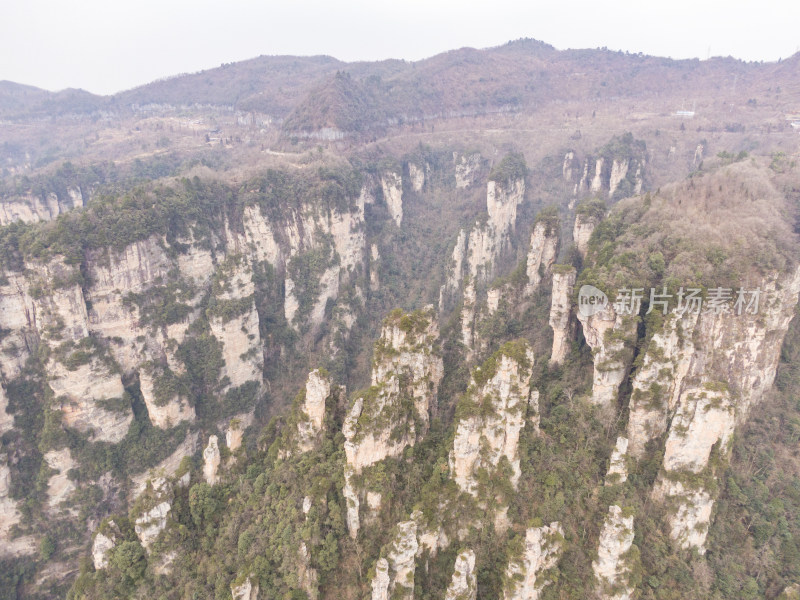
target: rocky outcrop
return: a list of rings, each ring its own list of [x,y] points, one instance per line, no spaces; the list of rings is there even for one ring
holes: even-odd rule
[[[587,253],[590,238],[599,221],[599,217],[590,213],[577,211],[575,216],[575,220],[573,230],[573,242],[580,255],[585,258]]]
[[[643,455],[647,442],[658,438],[666,432],[668,420],[676,409],[683,383],[689,369],[694,351],[693,332],[699,315],[693,311],[681,315],[673,312],[666,316],[661,331],[654,332],[644,353],[644,357],[632,380],[632,389],[627,437],[630,442],[629,452],[634,457],[639,458]]]
[[[136,518],[135,523],[135,531],[143,547],[147,550],[153,544],[161,532],[166,528],[167,522],[167,518],[171,509],[171,503],[163,501],[145,512]]]
[[[224,363],[220,376],[223,381],[227,379],[229,388],[235,388],[250,382],[256,382],[260,385],[262,377],[263,359],[259,328],[259,319],[253,298],[255,290],[251,269],[245,260],[234,255],[219,266],[214,287],[216,304],[212,308],[209,320],[211,331],[222,346],[222,355]]]
[[[468,187],[472,185],[476,182],[482,167],[482,159],[480,154],[476,153],[461,155],[454,152],[453,157],[455,168],[455,176],[456,188],[460,189]]]
[[[375,573],[371,583],[371,600],[389,600],[389,588],[391,584],[391,578],[389,574],[389,564],[387,558],[381,558],[376,562],[375,569]]]
[[[615,405],[620,384],[624,381],[630,367],[632,356],[631,348],[636,334],[634,315],[617,315],[612,304],[608,304],[602,311],[588,316],[579,311],[577,315],[582,327],[584,336],[593,353],[594,368],[593,373],[592,403],[609,409]]]
[[[298,444],[301,452],[311,450],[314,446],[318,434],[322,431],[325,412],[326,399],[331,395],[331,384],[327,372],[316,369],[309,374],[305,387],[305,391],[300,408],[300,420],[297,425],[298,431]]]
[[[103,524],[96,534],[92,546],[92,557],[94,566],[96,570],[105,569],[108,565],[109,553],[115,546],[117,542],[121,537],[119,529],[113,521],[108,521]]]
[[[374,352],[371,387],[356,396],[343,424],[346,458],[344,494],[348,505],[348,528],[353,537],[359,528],[358,512],[360,504],[359,493],[352,484],[352,476],[358,474],[364,469],[386,458],[399,456],[405,447],[416,443],[417,436],[427,430],[431,412],[435,407],[439,382],[443,375],[443,362],[433,348],[438,339],[438,327],[434,319],[434,309],[430,306],[410,314],[395,311],[385,321]],[[410,398],[412,411],[404,402],[404,398]],[[417,432],[417,423],[423,429]]]
[[[446,591],[445,600],[475,600],[477,595],[477,581],[475,567],[475,554],[471,549],[467,549],[460,552],[456,558],[451,582]]]
[[[450,264],[446,270],[446,279],[440,291],[439,304],[439,310],[441,314],[450,304],[458,291],[464,274],[464,266],[466,258],[466,251],[467,235],[465,230],[461,229],[457,237],[452,253]]]
[[[543,588],[551,582],[544,572],[556,566],[564,547],[563,529],[559,522],[554,522],[547,526],[530,528],[526,532],[521,556],[515,558],[510,561],[506,571],[503,593],[503,600],[537,600]]]
[[[460,317],[461,323],[461,342],[466,350],[467,356],[471,356],[474,344],[474,334],[475,308],[477,297],[474,280],[471,278],[465,283]]]
[[[577,194],[578,175],[580,167],[580,164],[573,151],[570,151],[565,154],[562,164],[562,177],[565,183],[572,188],[573,194]]]
[[[0,458],[0,540],[4,540],[0,547],[0,556],[20,554],[28,554],[34,552],[36,548],[35,542],[31,539],[25,540],[18,538],[13,541],[9,539],[12,527],[19,524],[22,516],[17,507],[17,503],[10,497],[11,477],[10,469],[7,463],[7,458],[4,453]]]
[[[458,422],[452,450],[449,457],[450,471],[460,489],[474,496],[478,496],[477,470],[482,468],[492,472],[496,470],[501,460],[506,459],[511,467],[511,484],[516,487],[520,474],[518,443],[520,431],[524,425],[529,396],[530,379],[533,362],[533,351],[525,341],[508,343],[481,366],[476,368],[466,397],[461,400],[457,409]]]
[[[597,560],[592,563],[593,570],[599,586],[598,590],[601,597],[607,600],[629,600],[633,591],[629,586],[628,581],[631,569],[628,560],[634,537],[633,514],[628,514],[616,505],[611,505],[600,535]]]
[[[627,461],[628,439],[624,437],[620,436],[616,439],[616,443],[611,455],[607,472],[605,479],[605,485],[615,485],[624,483],[627,479],[628,474],[627,465]]]
[[[451,265],[440,293],[440,308],[444,308],[459,286],[462,281],[472,281],[477,285],[488,282],[495,273],[497,260],[505,250],[516,222],[517,210],[524,199],[525,189],[525,181],[522,177],[501,183],[492,180],[487,183],[487,204],[488,220],[484,223],[476,222],[468,232],[460,231],[453,252]]]
[[[92,441],[118,442],[127,435],[128,428],[134,417],[129,404],[123,403],[124,389],[120,376],[109,369],[108,365],[98,358],[93,358],[89,363],[70,369],[55,361],[51,362],[51,372],[50,386],[55,395],[61,411],[64,424],[83,433],[88,433]],[[104,403],[115,403],[114,409],[103,408]]]
[[[554,364],[560,364],[565,359],[570,347],[574,322],[572,318],[572,295],[576,277],[576,271],[574,267],[560,265],[553,270],[551,303],[549,323],[553,331],[553,341],[550,362]]]
[[[419,166],[412,162],[408,163],[409,176],[412,188],[416,193],[420,193],[424,187],[426,174],[426,169],[427,165],[423,166]]]
[[[390,215],[399,228],[402,224],[403,214],[402,179],[398,173],[388,172],[381,177],[381,186],[386,204]]]
[[[531,237],[530,249],[527,256],[527,275],[528,281],[525,288],[525,294],[530,295],[538,288],[542,279],[549,271],[556,259],[559,237],[559,233],[556,224],[543,221],[538,221],[534,227]]]
[[[60,195],[53,192],[37,195],[30,193],[9,198],[5,198],[0,201],[0,228],[14,222],[31,223],[53,220],[59,215],[75,208],[83,207],[84,200],[81,188],[76,186],[67,188],[66,193]]]
[[[629,163],[629,159],[614,159],[612,162],[612,168],[609,176],[608,193],[608,197],[612,199],[620,184],[628,175]]]
[[[711,492],[718,465],[728,457],[732,435],[736,425],[746,419],[753,405],[758,403],[774,381],[782,341],[793,315],[800,289],[800,269],[786,276],[763,279],[759,287],[762,295],[758,314],[739,313],[734,310],[707,310],[691,318],[669,315],[657,344],[650,347],[643,363],[642,376],[635,386],[628,431],[636,437],[635,451],[638,455],[648,440],[664,430],[671,416],[662,469],[653,491],[653,497],[665,501],[670,509],[668,519],[671,537],[681,548],[694,548],[703,553],[714,500]],[[655,370],[668,381],[668,385],[659,386]]]
[[[177,472],[185,458],[193,456],[201,446],[199,443],[199,432],[189,432],[172,454],[156,465],[142,473],[131,476],[132,483],[130,491],[130,498],[133,500],[145,492],[148,486],[148,482],[157,482],[164,481],[165,478],[174,476]]]
[[[372,582],[372,600],[404,599],[412,600],[414,596],[414,581],[417,552],[419,548],[417,537],[417,524],[414,520],[398,523],[396,533],[385,557],[381,557],[376,564],[375,575]]]
[[[208,444],[203,451],[203,473],[205,481],[211,485],[218,483],[218,471],[221,459],[218,444],[218,439],[216,435],[210,435]]]
[[[598,158],[595,164],[594,176],[591,182],[590,189],[591,192],[596,194],[602,189],[604,181],[603,180],[603,170],[605,162],[604,158],[600,157],[602,158]]]
[[[66,501],[76,488],[75,483],[69,478],[69,471],[77,466],[77,464],[72,457],[69,448],[64,448],[60,450],[53,450],[49,451],[44,454],[44,459],[48,467],[56,472],[51,475],[48,481],[47,494],[47,501],[48,507],[51,512],[56,512],[59,508],[62,502]]]
[[[252,576],[249,576],[239,583],[238,579],[232,583],[230,587],[231,591],[232,600],[258,600],[259,588],[257,581],[254,584]]]

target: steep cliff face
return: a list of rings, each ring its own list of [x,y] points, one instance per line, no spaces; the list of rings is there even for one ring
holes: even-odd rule
[[[630,133],[620,136],[615,136],[605,145],[582,160],[582,165],[575,152],[568,152],[563,159],[562,176],[565,182],[572,185],[574,196],[584,196],[588,194],[616,199],[640,193],[643,188],[647,164],[646,147],[643,141],[634,139]]]
[[[577,316],[582,326],[584,336],[588,345],[592,349],[594,365],[592,395],[592,403],[608,408],[615,403],[619,387],[624,380],[630,367],[632,356],[630,349],[635,338],[635,318],[631,315],[617,315],[612,304],[608,304],[602,311],[591,315],[585,315],[579,310]]]
[[[572,312],[572,294],[576,278],[576,270],[572,267],[562,269],[560,264],[558,269],[553,271],[552,292],[549,323],[553,331],[553,343],[550,361],[554,364],[560,364],[564,359],[568,352],[574,324]]]
[[[475,555],[472,550],[468,549],[459,553],[456,559],[451,582],[447,589],[445,596],[445,600],[475,600],[477,595],[477,583],[475,571]]]
[[[135,531],[138,538],[145,550],[149,550],[167,525],[173,502],[173,494],[172,483],[163,477],[158,477],[149,481],[147,489],[134,508],[133,518]]]
[[[646,443],[665,432],[667,420],[671,418],[665,449],[662,472],[653,490],[654,497],[667,501],[671,509],[669,522],[672,538],[683,548],[696,548],[703,553],[714,500],[707,487],[714,480],[716,467],[712,462],[727,459],[734,427],[745,420],[753,405],[758,403],[774,380],[780,345],[793,315],[800,286],[800,272],[796,271],[778,280],[765,278],[760,285],[764,298],[760,315],[708,311],[692,316],[673,315],[665,321],[661,335],[654,335],[640,371],[635,378],[628,431],[634,442],[631,449],[634,455],[640,455]]]
[[[426,172],[429,168],[427,164],[420,166],[413,162],[409,162],[408,165],[409,176],[412,189],[417,193],[421,193],[425,184]]]
[[[659,437],[666,431],[669,415],[673,413],[677,405],[683,381],[688,371],[694,351],[693,331],[699,315],[694,312],[688,312],[682,315],[672,312],[664,321],[663,330],[654,333],[645,352],[642,362],[633,379],[627,435],[630,442],[629,452],[635,457],[641,457],[648,442]]]
[[[440,309],[444,308],[464,281],[466,286],[471,281],[476,285],[486,284],[496,273],[497,261],[507,248],[511,234],[516,224],[518,209],[524,199],[525,191],[524,168],[506,179],[491,179],[487,184],[486,202],[488,217],[485,223],[476,222],[468,232],[460,231],[453,251],[451,264],[448,268],[445,281],[440,292]],[[543,238],[541,253],[545,254],[542,258],[546,260],[550,242]]]
[[[3,199],[0,203],[0,227],[14,222],[31,223],[53,220],[59,215],[72,209],[81,207],[85,204],[81,187],[67,187],[66,193],[60,195],[54,192],[50,192],[37,195],[30,193]]]
[[[381,557],[377,562],[375,569],[375,576],[372,581],[372,600],[397,599],[412,599],[414,595],[414,584],[417,552],[419,548],[417,537],[417,524],[415,520],[398,523],[394,537],[385,557]]]
[[[309,375],[307,380],[300,410],[301,418],[297,425],[298,435],[298,444],[301,452],[307,451],[314,447],[317,436],[322,432],[327,398],[331,395],[331,383],[327,373],[315,368]]]
[[[361,491],[357,490],[352,478],[366,469],[388,457],[398,457],[406,446],[415,444],[418,436],[427,430],[431,412],[435,410],[438,386],[443,374],[442,360],[436,353],[434,346],[438,339],[438,330],[432,306],[408,315],[396,310],[384,321],[381,336],[376,345],[373,359],[372,384],[369,389],[357,395],[348,413],[343,426],[346,460],[344,493],[348,500],[347,515],[350,534],[355,537],[359,527],[359,512]],[[373,495],[372,502],[373,508],[380,506],[380,498]]]
[[[453,157],[455,168],[455,180],[457,188],[466,188],[474,184],[477,180],[483,165],[482,164],[483,160],[480,154],[476,153],[466,154],[461,154],[454,152]]]
[[[588,249],[589,241],[594,230],[598,223],[599,219],[593,214],[581,212],[577,212],[575,218],[573,230],[573,241],[576,248],[582,257],[585,257]]]
[[[629,584],[629,580],[631,567],[629,554],[634,540],[633,515],[627,514],[619,506],[611,505],[609,511],[601,531],[596,561],[592,565],[594,573],[599,585],[598,590],[602,598],[609,600],[629,600],[633,591]]]
[[[535,225],[531,236],[530,249],[527,256],[527,276],[528,280],[525,290],[526,295],[530,295],[538,288],[542,278],[548,274],[556,258],[558,248],[559,234],[557,223],[540,220]]]
[[[381,178],[381,186],[384,198],[391,217],[399,228],[402,224],[403,212],[402,179],[400,174],[390,172],[384,174]]]
[[[524,545],[521,556],[510,560],[505,576],[506,581],[503,592],[503,600],[537,600],[543,588],[550,583],[545,572],[555,567],[559,560],[565,545],[563,528],[557,521],[547,526],[530,528],[525,531]]]
[[[478,495],[477,471],[481,468],[493,473],[503,464],[508,470],[506,474],[512,486],[516,486],[520,473],[518,446],[520,431],[524,425],[530,393],[530,380],[533,363],[533,352],[525,342],[515,342],[505,346],[473,373],[473,379],[466,397],[459,403],[456,432],[449,460],[451,474],[460,489],[474,496]]]

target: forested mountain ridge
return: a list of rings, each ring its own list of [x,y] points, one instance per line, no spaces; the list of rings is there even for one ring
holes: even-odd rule
[[[559,51],[539,42],[521,41],[485,51],[462,49],[423,61],[344,64],[329,58],[262,58],[153,84],[106,100],[76,95],[84,110],[34,89],[2,84],[5,166],[0,211],[0,523],[3,598],[112,598],[460,598],[792,598],[800,583],[800,465],[797,460],[797,305],[800,281],[798,136],[791,123],[797,58],[764,66],[727,60],[676,61],[600,51]],[[610,297],[605,309],[586,315],[577,291],[594,285]],[[48,130],[58,146],[40,165],[30,157],[33,137]],[[691,287],[707,309],[696,313],[675,302]],[[758,305],[734,305],[739,290],[760,293]],[[626,310],[624,289],[642,289],[641,303]],[[724,310],[710,308],[722,289],[730,290]]]

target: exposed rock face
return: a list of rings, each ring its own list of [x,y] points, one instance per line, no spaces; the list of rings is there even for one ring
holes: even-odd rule
[[[89,363],[71,371],[58,363],[52,363],[50,386],[60,403],[64,423],[82,432],[90,433],[90,439],[98,441],[119,442],[126,434],[133,417],[129,406],[120,406],[118,410],[108,410],[99,405],[97,401],[121,400],[124,394],[124,387],[118,374],[112,374],[100,360],[94,359]]]
[[[774,380],[782,341],[794,312],[800,285],[800,270],[780,279],[765,279],[761,284],[762,303],[758,314],[737,314],[732,311],[706,311],[698,315],[669,315],[661,332],[654,334],[638,374],[634,379],[628,432],[632,442],[632,454],[640,456],[647,442],[663,433],[671,417],[662,472],[653,490],[653,497],[669,501],[672,511],[668,519],[672,538],[679,546],[703,551],[714,499],[702,482],[715,476],[710,459],[713,453],[723,460],[728,456],[730,442],[735,426],[746,418],[751,407],[761,399]]]
[[[371,600],[389,600],[389,588],[391,583],[391,579],[389,573],[389,564],[386,558],[381,558],[376,562],[375,571],[375,575],[372,581],[372,591]]]
[[[525,182],[523,178],[519,178],[505,184],[501,184],[490,180],[487,184],[487,209],[489,216],[489,221],[500,235],[504,235],[512,228],[516,221],[517,209],[524,199],[525,187]]]
[[[563,550],[563,529],[559,522],[554,522],[547,526],[531,528],[526,531],[524,552],[522,556],[509,562],[506,573],[506,582],[503,593],[503,600],[537,600],[542,589],[551,582],[542,573],[556,566]]]
[[[171,509],[171,504],[164,500],[135,519],[135,530],[143,547],[147,550],[166,527],[168,515]]]
[[[572,295],[576,277],[576,271],[572,266],[567,269],[561,268],[553,272],[551,305],[549,323],[553,331],[553,344],[550,362],[554,364],[560,364],[566,356],[569,350],[573,327],[572,312]]]
[[[306,592],[309,600],[316,600],[319,596],[319,591],[318,574],[316,570],[311,567],[310,558],[310,554],[305,543],[301,542],[298,552],[298,578],[301,589]]]
[[[530,295],[538,288],[543,276],[549,272],[556,258],[559,238],[557,229],[546,222],[538,221],[534,227],[531,237],[531,243],[529,252],[527,256],[527,272],[528,282],[525,288],[525,294]]]
[[[482,164],[482,160],[480,154],[476,153],[465,155],[460,155],[454,152],[453,157],[455,165],[455,179],[457,188],[466,188],[475,183],[480,172]]]
[[[109,521],[105,527],[98,531],[94,539],[92,547],[92,553],[93,563],[96,570],[107,568],[108,564],[108,554],[115,546],[119,535],[119,531],[116,525],[113,521]]]
[[[602,157],[597,159],[595,166],[595,173],[591,183],[590,190],[593,193],[597,193],[602,189],[603,185],[603,174],[604,160]]]
[[[243,582],[238,584],[234,583],[231,584],[231,593],[233,600],[258,600],[259,588],[257,581],[254,585],[251,577],[247,577]]]
[[[628,587],[628,579],[630,572],[630,567],[626,561],[626,555],[631,548],[634,539],[633,516],[626,516],[618,505],[611,505],[600,535],[598,551],[598,558],[592,565],[595,576],[599,583],[599,590],[603,599],[614,600],[629,600],[633,591]]]
[[[132,476],[132,486],[130,492],[131,501],[142,494],[146,489],[149,481],[163,481],[165,477],[170,477],[175,475],[180,465],[184,458],[193,456],[200,446],[199,441],[199,432],[190,432],[183,441],[172,454],[155,466],[141,474]]]
[[[468,233],[460,231],[453,253],[452,269],[448,273],[440,294],[440,308],[444,307],[449,299],[458,288],[462,280],[473,280],[476,285],[488,281],[495,273],[496,262],[506,248],[511,233],[516,222],[517,210],[524,199],[525,183],[523,177],[501,184],[491,180],[487,184],[487,211],[489,215],[488,221],[483,224],[476,222]]]
[[[682,315],[672,312],[665,319],[662,331],[654,333],[645,352],[644,358],[632,381],[632,391],[627,435],[630,442],[629,452],[636,458],[641,457],[648,442],[661,436],[666,430],[668,419],[674,412],[677,406],[683,381],[688,371],[694,352],[693,332],[699,315],[695,312],[688,312]]]
[[[474,341],[474,327],[475,315],[476,293],[474,280],[471,277],[466,283],[464,288],[463,301],[461,312],[461,339],[462,343],[467,350],[467,355],[470,356],[473,349]]]
[[[404,315],[400,312],[392,313],[384,323],[381,336],[375,347],[371,387],[355,399],[343,424],[346,459],[344,494],[348,505],[347,521],[350,534],[355,538],[359,525],[360,492],[353,488],[351,477],[385,458],[399,456],[407,445],[415,445],[417,435],[427,429],[431,411],[435,404],[438,386],[444,373],[442,359],[434,351],[434,344],[438,338],[438,328],[434,319],[434,310],[430,306],[420,311]],[[409,412],[403,405],[403,395],[412,398],[414,412]],[[415,428],[418,421],[424,430],[418,433]]]
[[[390,215],[399,228],[401,226],[403,215],[402,180],[400,175],[396,173],[388,172],[381,177],[381,186],[386,204],[389,211]]]
[[[164,404],[159,403],[155,401],[155,382],[152,374],[145,369],[139,372],[140,387],[147,409],[149,419],[154,426],[163,429],[168,429],[177,425],[184,421],[193,422],[196,417],[194,409],[183,396],[175,396],[169,401]]]
[[[462,416],[457,425],[453,448],[449,458],[450,470],[453,478],[462,490],[475,496],[479,493],[476,473],[478,468],[496,469],[502,458],[508,459],[512,470],[511,483],[516,487],[520,474],[518,447],[519,434],[525,422],[525,413],[528,402],[533,353],[527,343],[521,343],[514,353],[507,346],[502,349],[481,368],[477,368],[474,375],[486,380],[478,384],[473,380],[466,398],[462,400]],[[481,405],[488,404],[487,410],[480,410]],[[490,371],[485,375],[482,370]]]
[[[210,435],[208,444],[203,452],[203,461],[204,459],[203,469],[204,479],[211,485],[217,484],[218,479],[218,470],[220,463],[220,453],[218,445],[218,439],[216,435]]]
[[[376,569],[376,576],[373,580],[373,588],[372,600],[377,600],[385,598],[412,600],[414,595],[414,581],[417,552],[419,548],[417,538],[417,523],[413,520],[397,524],[397,532],[386,557],[379,559]]]
[[[693,163],[692,163],[694,167],[698,167],[703,160],[704,156],[704,144],[698,144],[695,150],[693,159]]]
[[[466,257],[466,245],[467,239],[465,230],[461,229],[457,237],[455,245],[453,249],[450,268],[447,270],[446,279],[440,292],[439,305],[439,309],[440,313],[444,311],[449,302],[458,291],[464,272],[464,264]]]
[[[577,181],[578,169],[580,168],[580,164],[577,160],[573,151],[570,151],[565,154],[562,166],[562,176],[565,183],[574,185],[573,192],[577,194]]]
[[[612,167],[609,180],[609,190],[608,194],[609,198],[613,197],[619,185],[627,176],[629,167],[629,159],[619,159],[621,160],[614,159],[612,163]]]
[[[624,483],[627,479],[627,465],[626,460],[628,445],[628,439],[624,437],[618,436],[616,442],[615,447],[611,454],[609,466],[605,479],[605,485],[612,485]]]
[[[576,213],[573,231],[573,240],[576,248],[582,257],[586,257],[589,241],[594,230],[598,223],[598,219],[592,215],[580,212]]]
[[[14,222],[33,223],[52,220],[62,213],[84,205],[82,193],[80,187],[69,187],[66,195],[58,195],[52,192],[39,196],[31,193],[6,199],[0,200],[0,226],[4,226]]]
[[[230,419],[225,429],[226,441],[226,445],[232,454],[241,447],[244,430],[251,425],[253,418],[253,412],[237,415]]]
[[[6,456],[0,454],[0,539],[4,540],[0,548],[0,556],[13,555],[19,550],[23,551],[19,553],[25,554],[25,545],[17,547],[11,547],[15,544],[10,540],[8,540],[11,528],[20,522],[21,516],[16,503],[13,499],[9,497],[11,478]],[[36,547],[35,543],[30,551],[34,551]]]
[[[632,357],[632,352],[627,351],[625,341],[635,339],[635,321],[633,315],[617,315],[612,304],[608,304],[601,312],[585,317],[579,310],[577,316],[582,325],[584,336],[594,355],[594,364],[592,398],[593,403],[600,406],[611,407],[615,404],[619,387],[627,375]]]
[[[500,300],[502,296],[502,290],[499,288],[494,288],[487,290],[487,310],[490,315],[494,314],[499,308]]]
[[[477,582],[475,570],[475,553],[470,549],[461,551],[455,560],[454,570],[451,582],[445,594],[445,600],[475,600],[477,593]]]
[[[212,316],[209,321],[212,333],[221,342],[224,366],[219,376],[223,379],[228,378],[230,388],[238,387],[250,381],[261,383],[263,362],[259,329],[259,319],[254,302],[252,299],[241,313],[229,318],[225,315]],[[218,271],[222,271],[224,279],[220,291],[216,296],[217,302],[222,303],[245,300],[254,297],[255,290],[252,278],[252,271],[244,259],[227,262]],[[248,353],[251,348],[256,351]],[[249,358],[241,357],[250,354]]]
[[[56,511],[62,502],[68,499],[69,495],[76,489],[74,482],[69,478],[68,473],[70,469],[75,468],[77,464],[72,457],[69,448],[65,448],[60,450],[52,450],[44,454],[44,459],[48,467],[56,471],[49,479],[47,492],[48,500],[48,506],[51,511]]]
[[[418,166],[411,161],[408,165],[409,173],[412,188],[415,192],[420,193],[424,187],[425,181],[425,168]]]
[[[313,448],[316,437],[322,431],[325,412],[325,402],[331,393],[331,384],[328,376],[316,368],[309,375],[306,383],[305,394],[301,408],[301,420],[298,424],[299,446],[300,451],[304,452]]]

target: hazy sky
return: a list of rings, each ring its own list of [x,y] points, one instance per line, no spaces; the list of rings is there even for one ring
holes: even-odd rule
[[[281,0],[0,0],[0,78],[54,90],[77,86],[104,95],[179,73],[196,71],[264,54],[328,54],[344,60],[399,58],[414,60],[462,46],[488,47],[526,36],[545,41],[559,48],[602,47],[679,58],[730,55],[747,60],[778,60],[800,51],[800,3],[795,0],[564,0],[558,1],[512,0]]]

